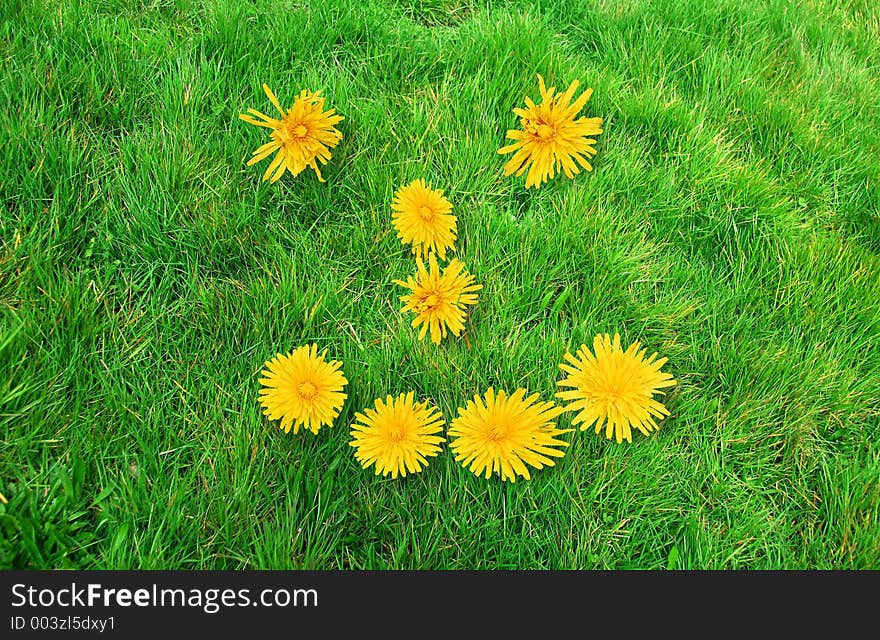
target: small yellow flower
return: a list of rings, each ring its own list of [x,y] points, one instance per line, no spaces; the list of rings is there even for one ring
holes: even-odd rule
[[[597,141],[589,137],[602,133],[602,118],[574,118],[592,96],[592,89],[587,89],[574,103],[570,103],[579,84],[575,79],[564,94],[555,94],[555,86],[547,90],[542,76],[538,75],[539,87],[543,102],[536,106],[529,97],[525,97],[526,109],[514,108],[514,113],[520,117],[521,129],[507,131],[507,137],[515,142],[498,150],[500,154],[514,153],[513,157],[506,163],[504,171],[506,176],[515,173],[519,176],[529,169],[525,186],[539,188],[542,183],[555,176],[556,171],[560,167],[570,179],[580,172],[575,160],[587,171],[593,170],[587,159],[598,152],[592,145]]]
[[[390,475],[394,478],[421,471],[428,462],[426,458],[434,456],[441,450],[439,445],[446,440],[437,434],[443,431],[444,419],[436,408],[428,406],[427,401],[415,404],[413,391],[406,394],[401,393],[396,399],[387,394],[384,403],[381,398],[374,401],[375,409],[366,408],[363,413],[357,412],[352,426],[350,446],[355,447],[355,457],[365,469],[374,464],[376,474]]]
[[[433,190],[420,178],[397,190],[391,207],[394,211],[392,221],[397,232],[397,236],[404,244],[411,243],[413,253],[420,257],[425,257],[428,252],[435,251],[441,259],[445,261],[447,249],[454,250],[454,243],[456,239],[456,217],[451,214],[452,205],[443,195],[443,190]]]
[[[430,329],[432,343],[439,344],[448,332],[458,337],[464,328],[465,306],[477,304],[476,292],[484,287],[480,284],[474,284],[474,277],[467,272],[463,263],[456,259],[452,260],[441,273],[435,256],[432,252],[429,256],[429,272],[425,267],[421,259],[417,257],[417,273],[415,277],[410,276],[407,281],[395,280],[393,282],[412,291],[399,299],[406,304],[400,311],[412,311],[417,315],[412,322],[413,327],[422,326],[419,336],[420,341]]]
[[[608,440],[615,434],[618,444],[624,439],[632,443],[631,427],[635,427],[645,435],[659,428],[654,419],[670,415],[665,406],[653,398],[654,394],[663,394],[658,390],[677,384],[671,374],[659,371],[668,359],[655,360],[657,353],[646,359],[638,341],[632,343],[626,351],[622,350],[619,334],[615,334],[613,342],[608,334],[594,336],[594,355],[582,343],[576,357],[566,352],[565,358],[570,364],[562,363],[559,368],[570,375],[556,384],[573,389],[557,392],[556,397],[569,402],[565,410],[579,412],[572,420],[573,424],[582,423],[580,429],[585,430],[595,423],[595,432],[599,433],[604,423]]]
[[[557,429],[553,421],[564,409],[551,402],[537,402],[538,393],[525,398],[526,390],[520,387],[509,398],[503,390],[496,395],[493,388],[489,388],[483,397],[475,396],[451,423],[448,435],[452,440],[450,446],[457,461],[477,475],[484,475],[487,480],[494,473],[513,483],[518,475],[530,480],[528,465],[538,469],[555,464],[551,457],[561,457],[565,454],[558,447],[567,447],[568,443],[555,437],[571,431]]]
[[[338,415],[347,396],[341,389],[348,383],[341,370],[342,362],[324,360],[326,352],[317,355],[317,345],[313,344],[297,349],[285,356],[277,354],[275,358],[266,362],[260,381],[265,388],[260,390],[260,402],[264,408],[264,413],[271,420],[282,418],[280,428],[289,433],[292,425],[295,435],[301,425],[316,434],[322,425],[330,425]]]
[[[325,98],[320,96],[320,92],[302,91],[290,109],[286,113],[267,85],[263,84],[263,89],[272,103],[282,116],[280,120],[266,115],[254,109],[247,109],[251,115],[240,114],[241,119],[254,125],[271,129],[271,140],[253,152],[253,156],[247,163],[248,167],[278,151],[263,176],[263,180],[277,181],[288,169],[295,177],[308,166],[315,171],[319,181],[324,182],[317,164],[316,160],[324,164],[331,158],[330,148],[335,147],[343,135],[333,126],[345,118],[335,114],[335,109],[323,112]]]

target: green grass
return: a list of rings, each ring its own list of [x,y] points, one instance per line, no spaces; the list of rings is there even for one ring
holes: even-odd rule
[[[880,12],[871,0],[518,1],[372,0],[368,3],[219,0],[9,0],[1,4],[0,147],[0,566],[6,568],[197,569],[288,568],[880,569],[880,48]],[[348,444],[352,415],[379,396],[410,390],[435,402],[447,418],[485,387],[522,387],[552,397],[562,355],[601,332],[617,333],[663,355],[679,384],[664,398],[671,413],[657,434],[619,445],[589,431],[569,433],[566,457],[526,482],[487,481],[458,466],[447,448],[420,474],[394,481],[360,469]],[[418,176],[445,190],[460,220],[457,253],[484,286],[463,338],[421,343],[400,310],[396,285],[414,266],[389,224],[393,190]],[[526,192],[523,179],[504,178],[498,150],[526,94],[537,98],[536,72],[558,87],[576,78],[596,91],[583,113],[606,118],[592,172]],[[245,162],[266,133],[237,119],[248,107],[269,110],[262,81],[288,105],[302,88],[321,89],[345,120],[322,185],[310,172],[269,185]],[[312,340],[344,363],[350,395],[334,427],[286,435],[260,413],[258,375],[266,359]]]

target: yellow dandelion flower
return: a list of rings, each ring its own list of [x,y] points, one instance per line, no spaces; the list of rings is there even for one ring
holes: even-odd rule
[[[555,464],[551,457],[560,457],[565,454],[558,447],[567,447],[568,443],[554,437],[572,431],[558,429],[552,421],[565,410],[551,402],[535,402],[539,397],[537,393],[525,398],[526,389],[519,388],[509,398],[502,389],[497,395],[491,386],[482,398],[478,395],[463,408],[459,408],[457,417],[451,422],[448,434],[452,440],[450,446],[457,461],[477,475],[484,474],[487,479],[494,473],[514,483],[517,475],[530,479],[528,465],[538,469]]]
[[[318,355],[317,345],[313,344],[298,348],[285,356],[277,354],[275,358],[266,362],[260,381],[265,388],[260,390],[260,402],[265,409],[263,413],[271,420],[281,418],[281,429],[288,433],[292,425],[295,435],[301,425],[316,434],[322,425],[329,426],[338,415],[347,396],[341,389],[348,383],[341,369],[342,363],[334,360],[325,361],[326,350]]]
[[[375,409],[366,408],[363,413],[357,412],[351,430],[352,441],[348,444],[356,449],[355,457],[365,469],[374,464],[376,474],[390,475],[394,478],[421,471],[428,463],[426,458],[434,456],[441,450],[439,444],[446,440],[437,434],[443,431],[444,419],[436,408],[429,406],[427,402],[415,403],[413,391],[406,394],[401,393],[396,399],[387,394],[384,403],[381,398],[374,401]]]
[[[659,371],[668,359],[655,360],[657,353],[646,359],[638,341],[632,343],[626,351],[622,351],[619,334],[614,334],[613,343],[608,334],[595,336],[593,343],[594,354],[582,343],[576,357],[567,352],[564,357],[570,364],[562,363],[559,368],[570,375],[556,383],[562,387],[571,387],[571,390],[557,392],[556,397],[569,402],[565,407],[567,411],[579,411],[571,423],[582,423],[580,429],[585,430],[595,423],[595,433],[599,432],[604,423],[608,440],[614,434],[618,443],[625,439],[632,443],[631,427],[635,427],[645,435],[659,428],[654,419],[670,415],[665,406],[653,398],[654,394],[663,394],[658,390],[677,384],[671,374]]]
[[[419,337],[420,341],[430,329],[432,343],[438,344],[448,333],[459,336],[464,328],[465,306],[477,304],[477,295],[473,293],[483,288],[482,284],[474,284],[475,277],[467,272],[463,263],[456,259],[452,260],[441,273],[435,256],[432,252],[429,256],[429,272],[425,267],[421,259],[417,257],[417,273],[415,277],[410,276],[407,281],[393,280],[395,284],[410,289],[411,293],[400,297],[405,304],[401,311],[411,311],[417,314],[411,325],[415,327],[422,325]]]
[[[498,150],[500,154],[514,153],[513,157],[505,164],[505,176],[515,173],[519,176],[529,169],[525,186],[539,188],[542,183],[555,176],[559,166],[570,179],[580,172],[577,163],[587,171],[593,170],[587,158],[598,153],[593,146],[597,141],[590,137],[602,133],[602,117],[574,119],[592,95],[592,89],[586,89],[574,103],[570,103],[579,84],[575,79],[564,94],[555,94],[555,87],[546,89],[543,77],[538,74],[539,88],[543,102],[536,106],[529,97],[525,98],[526,108],[512,110],[520,117],[521,129],[507,131],[507,138],[516,141]]]
[[[443,195],[443,191],[431,189],[423,180],[417,179],[397,191],[391,207],[394,211],[392,221],[397,232],[397,236],[404,244],[411,243],[413,253],[422,258],[430,251],[437,252],[441,260],[445,260],[447,249],[454,250],[454,243],[456,239],[456,217],[451,214],[452,205]]]
[[[280,120],[266,115],[254,109],[248,109],[249,114],[240,114],[241,119],[254,125],[271,129],[271,140],[257,149],[246,165],[251,166],[277,151],[276,155],[263,175],[263,180],[277,181],[288,169],[295,177],[307,167],[311,167],[315,172],[319,181],[324,182],[317,164],[316,160],[324,164],[331,158],[330,148],[335,147],[343,135],[333,126],[345,118],[335,114],[335,109],[323,111],[325,99],[319,92],[302,91],[290,109],[286,113],[267,85],[263,84],[263,88],[269,99],[282,116]]]

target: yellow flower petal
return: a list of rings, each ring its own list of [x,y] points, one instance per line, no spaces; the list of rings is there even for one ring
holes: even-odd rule
[[[317,345],[312,344],[298,348],[286,355],[277,354],[275,358],[266,362],[260,382],[263,387],[259,393],[259,402],[264,408],[264,413],[271,420],[281,419],[281,428],[287,432],[292,428],[296,434],[301,426],[315,433],[324,425],[330,425],[338,415],[347,396],[342,390],[348,383],[341,370],[341,361],[325,361],[325,353],[317,354]]]
[[[527,465],[537,469],[555,464],[553,459],[565,455],[561,447],[567,447],[568,443],[556,437],[572,430],[559,430],[552,421],[565,409],[550,402],[540,402],[537,393],[525,398],[526,390],[520,387],[510,397],[502,390],[497,393],[490,387],[481,398],[478,394],[463,408],[459,408],[457,418],[451,422],[448,433],[456,460],[475,474],[489,479],[495,473],[503,479],[514,483],[517,476],[530,479],[530,473]]]
[[[596,142],[585,137],[601,133],[602,118],[575,118],[576,114],[585,106],[593,92],[591,88],[583,92],[575,102],[570,103],[579,84],[579,80],[574,80],[563,94],[557,94],[554,86],[547,89],[543,78],[539,73],[538,80],[542,102],[537,105],[529,98],[525,97],[526,109],[514,108],[514,113],[520,118],[521,130],[508,130],[506,137],[514,142],[498,150],[499,154],[515,154],[504,166],[504,174],[521,176],[528,169],[525,188],[537,187],[555,176],[560,167],[567,177],[573,178],[579,171],[574,161],[589,172],[593,169],[586,158],[596,154],[596,149],[590,145]]]
[[[639,342],[634,342],[624,352],[621,346],[619,333],[612,338],[606,334],[594,336],[593,353],[585,345],[581,345],[576,356],[566,353],[559,368],[568,375],[556,384],[569,390],[556,392],[556,397],[568,402],[564,409],[578,413],[571,422],[580,425],[583,431],[594,425],[597,434],[604,425],[607,438],[615,437],[617,442],[632,441],[631,428],[635,427],[645,435],[659,428],[655,420],[669,415],[668,409],[653,398],[654,394],[662,394],[661,389],[677,384],[672,375],[659,370],[667,362],[666,358],[656,359],[657,353],[646,359]]]
[[[266,158],[271,152],[268,145],[273,144],[278,152],[263,175],[263,180],[278,181],[287,170],[295,176],[308,167],[314,169],[319,181],[324,182],[316,161],[325,164],[331,157],[330,148],[335,147],[342,138],[342,134],[333,126],[345,118],[336,114],[334,109],[323,111],[325,99],[318,92],[302,91],[290,109],[286,113],[274,94],[267,85],[263,83],[263,88],[270,101],[281,114],[281,119],[272,118],[254,109],[248,109],[249,114],[240,114],[240,119],[257,126],[271,129],[271,141],[256,150],[247,164],[249,166]]]

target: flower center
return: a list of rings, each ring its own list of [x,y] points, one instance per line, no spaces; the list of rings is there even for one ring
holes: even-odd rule
[[[312,382],[306,381],[299,384],[298,388],[298,392],[301,398],[305,400],[312,400],[315,396],[317,392],[317,388]]]
[[[541,123],[537,125],[536,130],[536,136],[541,140],[546,142],[551,140],[555,138],[556,132],[554,128],[549,125]]]
[[[506,425],[500,424],[491,424],[487,432],[487,438],[492,442],[498,442],[502,440],[506,437],[508,429]]]
[[[292,137],[296,139],[300,139],[306,136],[308,130],[306,126],[302,124],[297,125],[289,128],[289,132]]]
[[[405,439],[406,435],[405,430],[402,426],[398,424],[393,424],[390,428],[388,432],[388,439],[390,442],[395,444],[400,442]]]
[[[421,205],[418,210],[419,215],[424,222],[431,222],[434,217],[434,213],[433,209],[425,205]]]
[[[425,293],[419,297],[417,306],[419,313],[423,313],[433,311],[443,303],[443,298],[438,292],[434,291],[435,292]]]
[[[624,380],[614,380],[606,383],[606,386],[602,389],[603,399],[606,406],[611,409],[619,409],[626,406],[634,400],[634,391],[631,386]]]

